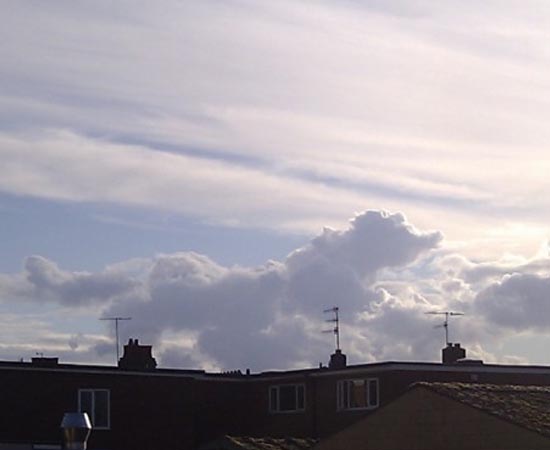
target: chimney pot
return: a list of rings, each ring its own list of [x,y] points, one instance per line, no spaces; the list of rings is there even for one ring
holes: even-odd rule
[[[87,413],[65,413],[62,420],[61,425],[64,440],[63,447],[68,450],[86,450],[87,446],[87,441],[91,431],[92,427],[89,419]]]

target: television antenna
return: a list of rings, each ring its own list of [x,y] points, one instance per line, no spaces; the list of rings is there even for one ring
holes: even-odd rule
[[[323,333],[333,333],[335,336],[335,340],[336,350],[340,350],[340,345],[339,322],[339,306],[335,306],[324,310],[323,313],[331,313],[335,315],[330,319],[327,319],[324,321],[334,323],[333,329],[329,330],[323,330]]]
[[[116,347],[116,359],[117,365],[120,358],[119,351],[119,321],[125,321],[133,319],[130,317],[107,317],[105,318],[100,318],[99,320],[115,321]]]
[[[446,345],[449,345],[450,341],[449,340],[449,318],[452,316],[462,316],[465,314],[464,313],[452,311],[429,311],[431,312],[427,312],[424,314],[435,315],[444,315],[445,317],[444,323],[436,326],[435,327],[435,328],[439,328],[443,327],[445,330],[445,335]]]

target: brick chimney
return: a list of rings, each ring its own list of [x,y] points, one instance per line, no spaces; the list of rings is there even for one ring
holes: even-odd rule
[[[347,359],[346,355],[342,353],[341,349],[336,349],[334,355],[333,353],[330,357],[329,366],[330,369],[335,369],[342,368],[346,367],[347,363]]]
[[[455,364],[458,360],[466,358],[466,350],[461,347],[460,343],[448,343],[446,348],[442,349],[442,364]]]
[[[40,367],[55,367],[59,364],[59,359],[56,357],[46,357],[40,356],[42,357],[32,357],[31,360],[32,365]]]
[[[124,352],[122,357],[118,363],[118,367],[122,369],[133,370],[150,370],[155,369],[157,364],[155,359],[152,355],[152,346],[148,345],[140,345],[137,339],[129,339],[128,344],[124,345]]]

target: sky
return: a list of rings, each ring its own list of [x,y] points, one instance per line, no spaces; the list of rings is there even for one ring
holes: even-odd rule
[[[131,337],[151,345],[160,367],[257,370],[300,368],[326,363],[335,346],[323,309],[340,306],[341,346],[350,363],[394,360],[437,361],[445,343],[441,317],[426,312],[455,311],[465,315],[450,318],[450,341],[460,341],[471,357],[499,363],[550,364],[550,257],[549,253],[550,185],[550,4],[545,1],[314,0],[302,2],[282,0],[125,1],[25,0],[0,3],[0,335],[0,360],[28,360],[36,355],[57,356],[65,363],[115,364],[114,324],[100,317],[132,317],[120,325],[121,344]]]

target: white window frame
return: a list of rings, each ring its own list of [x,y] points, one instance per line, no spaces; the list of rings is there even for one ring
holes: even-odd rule
[[[337,383],[337,410],[340,411],[367,410],[379,408],[380,395],[379,386],[379,378],[356,378],[352,379],[339,380]],[[366,406],[358,407],[350,407],[350,400],[351,390],[349,385],[358,381],[362,381],[365,385],[365,402]],[[371,383],[376,386],[376,402],[371,401],[370,396]],[[347,394],[347,398],[344,398],[345,389],[344,388],[345,384],[348,384]]]
[[[101,388],[99,389],[92,388],[88,389],[78,389],[78,411],[83,413],[81,402],[82,393],[86,392],[91,393],[92,404],[91,408],[92,410],[91,415],[89,418],[92,425],[92,429],[99,430],[109,430],[111,425],[110,420],[110,409],[110,390]],[[95,423],[95,412],[96,414],[95,399],[97,392],[107,392],[107,426],[96,426]]]
[[[277,414],[288,414],[301,413],[305,411],[306,407],[306,393],[305,384],[301,383],[297,383],[295,384],[289,384],[273,385],[269,386],[268,391],[268,396],[269,412]],[[280,388],[288,388],[293,387],[295,391],[295,401],[296,409],[288,410],[280,410]],[[302,405],[301,407],[298,407],[299,403],[299,397],[300,387],[303,394]],[[273,405],[272,400],[272,391],[276,391],[276,405]]]

